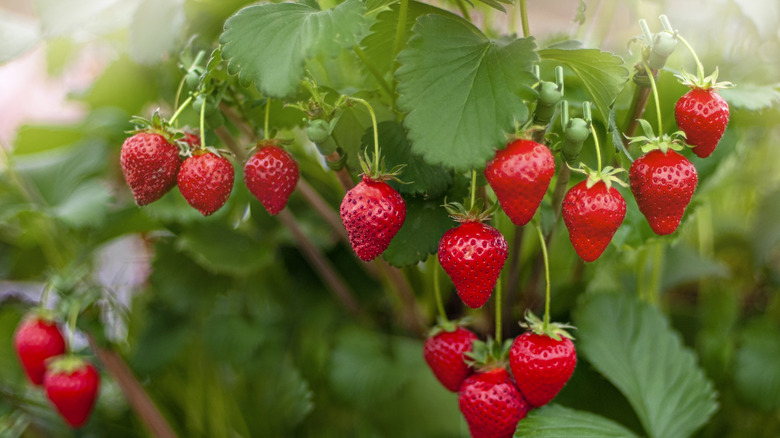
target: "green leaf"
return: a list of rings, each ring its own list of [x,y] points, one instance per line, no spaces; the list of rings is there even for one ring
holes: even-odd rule
[[[365,27],[364,4],[358,0],[348,0],[332,9],[323,11],[298,3],[265,4],[246,7],[227,20],[220,41],[223,46],[223,58],[229,61],[228,69],[231,74],[238,74],[242,84],[253,82],[260,92],[268,96],[282,98],[294,93],[303,77],[305,60],[321,55],[335,56],[341,48],[354,46],[362,36]]]
[[[728,103],[732,108],[749,110],[750,111],[758,111],[768,109],[773,107],[780,103],[780,84],[768,85],[759,85],[747,83],[743,84],[742,83],[735,87],[718,90],[718,92]]]
[[[634,294],[621,294],[602,293],[585,295],[576,312],[575,318],[578,328],[578,348],[593,366],[622,392],[635,410],[645,430],[651,438],[681,438],[689,436],[705,423],[717,408],[712,384],[697,365],[695,356],[690,350],[683,346],[679,335],[672,330],[667,319],[656,307],[638,300]]]
[[[428,255],[436,252],[442,235],[448,230],[456,225],[442,206],[443,199],[425,200],[409,197],[406,201],[407,210],[405,222],[390,244],[388,248],[383,254],[383,258],[392,265],[400,267],[412,265],[427,259]]]
[[[399,123],[390,121],[378,123],[380,152],[388,170],[398,165],[405,165],[399,177],[403,183],[392,180],[388,182],[391,186],[402,194],[415,195],[420,195],[424,194],[429,197],[439,197],[444,193],[452,182],[451,174],[440,166],[430,166],[418,156],[413,154],[404,129]],[[362,147],[373,155],[373,129],[368,129],[362,139]]]
[[[216,222],[206,222],[195,226],[181,234],[176,246],[186,252],[200,265],[213,272],[237,275],[245,275],[273,262],[273,246],[268,240],[258,241]]]
[[[558,405],[547,405],[547,406],[531,411],[526,418],[519,422],[515,437],[532,438],[623,438],[638,437],[634,433],[619,424],[598,415],[568,408]]]
[[[533,96],[531,86],[536,80],[530,72],[531,66],[537,59],[534,40],[530,38],[512,40],[508,42],[490,40],[471,24],[456,16],[427,15],[418,19],[408,46],[399,56],[400,67],[397,72],[399,97],[397,106],[408,114],[405,121],[414,152],[422,156],[427,162],[463,170],[482,167],[506,141],[505,133],[514,131],[514,122],[524,122],[529,116],[524,100]]]
[[[759,408],[769,411],[780,408],[780,331],[776,325],[760,320],[754,320],[749,323],[742,333],[741,340],[741,346],[738,351],[734,369],[736,386],[743,398]]]
[[[174,49],[180,37],[185,21],[184,0],[143,0],[138,7],[133,15],[133,19],[128,32],[129,52],[134,60],[142,64],[152,64],[162,61],[164,56]]]
[[[112,196],[108,189],[105,185],[92,180],[83,183],[76,187],[67,199],[54,208],[54,215],[70,225],[75,227],[88,226],[95,226],[103,224]]]
[[[629,76],[629,71],[625,68],[623,59],[608,52],[604,52],[597,49],[578,49],[549,48],[537,51],[542,60],[553,61],[571,69],[582,82],[582,84],[587,90],[597,109],[605,121],[609,119],[610,107],[622,89]],[[567,87],[574,84],[566,84]]]

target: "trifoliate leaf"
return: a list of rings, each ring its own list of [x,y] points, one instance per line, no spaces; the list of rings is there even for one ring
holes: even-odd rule
[[[238,74],[241,82],[245,84],[252,82],[263,95],[279,98],[287,97],[295,91],[304,74],[304,61],[319,55],[336,56],[342,48],[354,46],[362,37],[365,28],[364,5],[360,0],[348,0],[334,8],[324,11],[298,3],[285,3],[254,5],[244,8],[227,20],[220,41],[223,46],[223,58],[229,61],[228,67],[230,74]]]
[[[533,98],[534,94],[530,88],[537,79],[529,72],[536,59],[534,39],[530,38],[501,41],[490,40],[476,27],[454,15],[428,15],[419,18],[407,48],[399,56],[400,67],[397,72],[399,97],[397,106],[407,114],[405,121],[414,152],[422,156],[427,162],[463,170],[482,167],[505,142],[505,132],[513,132],[516,121],[521,123],[528,119],[528,110],[524,101]]]

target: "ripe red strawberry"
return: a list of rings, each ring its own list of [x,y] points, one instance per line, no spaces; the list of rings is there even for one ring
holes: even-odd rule
[[[221,208],[227,200],[232,190],[234,179],[234,170],[232,164],[225,158],[217,154],[203,150],[197,150],[183,162],[178,175],[178,187],[186,201],[205,216],[210,215]]]
[[[28,377],[33,384],[38,385],[43,384],[46,360],[52,357],[64,354],[66,350],[66,343],[60,331],[55,322],[35,314],[27,315],[17,328],[13,339],[15,351]]]
[[[181,140],[185,143],[192,148],[198,148],[201,144],[201,140],[200,136],[188,131],[184,131],[184,136]]]
[[[271,215],[276,215],[284,208],[299,179],[299,169],[297,163],[289,153],[273,144],[262,147],[248,159],[244,169],[244,180],[248,189],[261,203]]]
[[[669,150],[665,153],[657,149],[649,152],[633,162],[629,174],[631,190],[635,197],[640,210],[647,219],[650,226],[656,234],[665,235],[673,233],[678,227],[685,210],[691,199],[696,188],[698,179],[696,170],[693,164],[677,152]]]
[[[146,205],[159,199],[176,185],[178,172],[181,161],[179,157],[179,149],[171,143],[162,135],[152,132],[139,132],[131,137],[127,138],[121,147],[120,162],[125,179],[131,189],[137,205],[141,206]]]
[[[44,378],[44,386],[47,397],[68,424],[74,428],[78,428],[85,424],[90,415],[95,402],[100,382],[99,374],[93,365],[79,358],[71,356],[63,356],[50,363]]]
[[[520,139],[509,143],[505,149],[496,152],[495,158],[487,164],[484,173],[489,184],[494,191],[503,210],[516,226],[526,225],[533,217],[547,191],[549,185],[554,173],[555,165],[553,155],[547,147],[532,141]]]
[[[464,381],[459,392],[459,407],[468,425],[472,438],[511,438],[516,430],[518,422],[525,417],[530,408],[513,382],[509,373],[505,368],[499,367],[487,371],[474,373]]]
[[[570,339],[559,335],[560,341],[546,334],[538,334],[531,332],[526,332],[514,339],[509,355],[511,369],[520,391],[529,404],[534,407],[539,407],[545,405],[556,396],[568,381],[573,373],[577,362],[575,347]]]
[[[483,223],[477,219],[465,219],[459,226],[448,231],[441,238],[438,249],[438,257],[441,265],[453,282],[459,296],[466,305],[472,308],[478,308],[484,305],[490,297],[506,260],[508,253],[507,243],[503,235],[496,229]]]
[[[477,336],[472,332],[462,327],[454,326],[451,331],[441,327],[425,340],[423,354],[426,362],[442,385],[452,392],[458,392],[464,379],[470,375],[473,370],[465,361],[464,354],[473,350],[473,341],[477,340]]]
[[[569,232],[569,237],[576,252],[585,262],[591,262],[599,258],[610,242],[615,233],[623,221],[626,213],[626,205],[625,201],[616,188],[607,185],[604,180],[598,180],[588,187],[592,180],[588,179],[577,184],[568,191],[563,201],[562,214],[565,224]]]
[[[370,261],[386,250],[392,239],[397,233],[405,221],[406,213],[406,205],[400,194],[380,179],[373,179],[367,175],[363,175],[362,181],[346,193],[340,207],[340,215],[353,249],[359,258],[364,261]]]
[[[686,143],[695,147],[691,150],[700,158],[706,158],[714,151],[724,132],[729,119],[729,107],[726,101],[717,93],[717,89],[734,85],[727,82],[716,83],[718,73],[717,69],[711,76],[704,78],[700,69],[698,77],[684,72],[679,76],[683,84],[688,86],[692,89],[682,96],[675,105],[675,116],[678,126],[686,135]]]

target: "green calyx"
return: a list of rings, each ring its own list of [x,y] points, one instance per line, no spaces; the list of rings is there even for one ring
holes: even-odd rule
[[[464,354],[466,357],[465,362],[470,366],[480,371],[486,371],[498,368],[506,368],[508,361],[508,357],[512,343],[512,339],[508,339],[501,343],[489,337],[486,341],[474,341],[472,351]]]
[[[683,69],[681,69],[681,73],[675,76],[679,79],[680,83],[693,89],[698,89],[705,90],[714,89],[714,90],[734,87],[736,85],[731,82],[725,81],[721,82],[717,82],[719,71],[717,67],[716,67],[715,71],[710,75],[706,77],[700,77],[687,72]]]
[[[136,127],[132,130],[126,132],[129,134],[133,134],[145,132],[158,134],[166,138],[169,142],[173,142],[176,138],[177,134],[180,134],[178,138],[184,137],[182,133],[174,131],[168,121],[161,117],[158,109],[152,115],[151,119],[147,119],[139,116],[133,116],[130,120]]]
[[[46,364],[47,370],[53,374],[70,374],[77,370],[82,368],[86,365],[86,361],[80,357],[70,354],[66,354],[49,359]]]
[[[397,165],[388,171],[387,172],[384,157],[377,161],[366,152],[358,157],[363,174],[374,181],[384,181],[393,180],[403,184],[404,182],[398,178],[406,164]],[[371,163],[379,162],[379,166],[375,167]]]
[[[443,205],[449,214],[451,218],[460,223],[471,222],[483,222],[489,220],[492,215],[498,208],[499,204],[497,203],[492,204],[488,209],[483,209],[483,199],[477,199],[469,210],[463,204],[456,202],[447,203]]]
[[[629,144],[640,143],[644,143],[641,147],[642,152],[645,153],[655,150],[659,150],[665,154],[670,150],[679,151],[683,150],[686,145],[684,141],[686,137],[685,132],[679,131],[670,134],[664,134],[660,136],[655,135],[649,123],[643,119],[639,119],[638,121],[643,131],[644,135],[629,138]]]
[[[537,335],[545,335],[559,342],[563,337],[572,340],[576,339],[566,330],[576,329],[577,328],[569,324],[555,323],[546,323],[533,314],[531,311],[526,311],[525,318],[526,322],[520,323],[520,326],[527,329]]]
[[[577,169],[570,166],[569,167],[572,172],[580,173],[587,176],[587,180],[586,187],[589,188],[593,187],[598,182],[603,181],[607,187],[608,190],[611,189],[613,182],[618,184],[624,187],[628,187],[628,184],[616,175],[620,173],[626,172],[626,170],[622,168],[615,168],[612,166],[606,166],[600,170],[594,170],[590,168],[584,163],[581,162]]]
[[[428,336],[431,337],[443,332],[454,332],[457,328],[466,326],[471,323],[471,317],[466,317],[456,320],[446,320],[440,317],[439,317],[435,326],[430,329]]]

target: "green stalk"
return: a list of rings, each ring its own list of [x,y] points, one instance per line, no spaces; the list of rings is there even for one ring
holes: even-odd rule
[[[379,149],[378,126],[376,116],[374,111],[371,105],[365,100],[360,98],[350,97],[350,99],[360,103],[366,107],[370,114],[374,135],[374,170],[377,171],[379,170],[380,163],[379,154],[380,156]]]
[[[41,299],[41,307],[45,309],[52,288],[52,284],[47,284],[44,289]]]
[[[593,123],[590,123],[590,127],[591,133],[593,137],[596,151],[597,159],[597,171],[600,173],[602,169],[602,160],[600,150],[600,146],[597,133],[596,132]]]
[[[407,15],[408,17],[409,0],[401,0],[400,5],[398,21],[396,31],[396,36],[395,40],[394,45],[393,59],[396,59],[398,55],[405,40],[406,27]]]
[[[524,37],[528,38],[530,34],[530,30],[527,11],[527,0],[520,0],[520,8],[521,18],[523,33]]]
[[[477,177],[476,170],[472,170],[472,174],[470,202],[469,210],[471,210],[474,206],[476,199],[476,181]]]
[[[659,95],[654,77],[648,65],[644,64],[643,66],[648,76],[651,86],[655,102],[658,122],[658,128],[659,134],[663,131],[662,118]]]
[[[176,95],[175,98],[174,106],[178,111],[179,106],[179,102],[187,76],[185,75],[181,80],[177,89]]]
[[[496,285],[495,314],[495,338],[497,343],[500,344],[502,343],[502,288],[503,290],[502,284],[501,277],[500,274]]]
[[[676,36],[679,41],[683,43],[683,44],[689,51],[692,55],[696,63],[698,79],[703,81],[704,77],[704,71],[703,66],[694,50],[690,44],[683,37],[678,34]]]
[[[377,68],[371,61],[365,53],[359,46],[358,44],[353,47],[354,52],[367,68],[371,74],[377,81],[383,91],[385,91],[392,101],[393,92],[390,86],[384,78],[380,71]]]
[[[434,290],[435,299],[439,315],[442,321],[447,322],[448,320],[443,304],[441,295],[441,291],[439,275],[438,262],[434,259],[432,271],[433,274]]]
[[[546,243],[544,237],[541,227],[538,223],[535,223],[535,227],[540,241],[544,264],[545,272],[545,280],[546,284],[545,291],[545,311],[543,325],[543,329],[547,331],[550,321],[550,304],[551,300],[550,295],[550,275],[549,260]]]
[[[268,96],[265,110],[264,125],[264,140],[269,140],[269,124],[270,112],[271,100],[273,100],[269,97]]]
[[[192,101],[194,97],[198,95],[197,93],[194,94],[188,97],[176,111],[173,116],[169,119],[169,124],[173,124],[183,111]]]
[[[205,149],[205,109],[207,102],[205,96],[200,111],[199,127],[200,125],[200,149]]]
[[[77,319],[79,314],[80,306],[78,302],[73,302],[69,311],[67,324],[69,329],[68,338],[68,349],[72,349],[74,344],[74,338],[76,329],[76,325]]]

